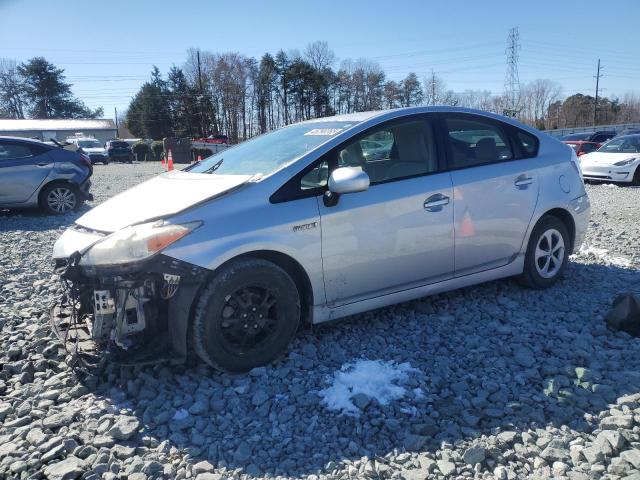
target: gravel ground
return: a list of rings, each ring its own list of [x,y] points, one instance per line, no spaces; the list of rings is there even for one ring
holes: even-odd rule
[[[521,289],[512,281],[499,281],[351,317],[340,322],[300,331],[287,356],[274,365],[239,376],[224,375],[198,364],[176,367],[110,368],[102,378],[77,379],[64,362],[64,354],[48,332],[47,309],[60,292],[49,259],[54,240],[75,218],[46,217],[34,212],[0,212],[0,478],[100,479],[194,478],[202,480],[229,478],[497,478],[640,479],[640,340],[606,330],[603,318],[616,294],[630,291],[640,295],[640,189],[591,184],[592,220],[586,248],[573,257],[564,280],[554,289],[538,292]],[[380,361],[390,368],[397,365],[396,389],[388,402],[361,394],[354,397],[351,411],[332,410],[323,399],[342,366],[359,360]],[[93,205],[161,171],[159,165],[113,165],[95,167]]]

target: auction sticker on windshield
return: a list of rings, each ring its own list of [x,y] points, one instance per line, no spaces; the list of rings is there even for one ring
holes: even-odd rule
[[[342,131],[342,129],[320,128],[316,129],[313,129],[303,135],[308,136],[332,136],[336,134],[341,131]]]

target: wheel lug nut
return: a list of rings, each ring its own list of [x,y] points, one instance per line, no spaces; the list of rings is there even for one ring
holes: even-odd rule
[[[258,325],[256,324],[254,324],[254,329],[257,329],[258,327]]]
[[[254,312],[256,312],[257,308],[255,307],[253,307],[252,310]]]
[[[241,316],[244,318],[248,317],[247,316],[247,314],[245,313]]]
[[[262,313],[261,315],[260,313],[259,318],[262,319],[263,317]]]
[[[248,328],[248,324],[245,324],[244,327],[245,329]]]

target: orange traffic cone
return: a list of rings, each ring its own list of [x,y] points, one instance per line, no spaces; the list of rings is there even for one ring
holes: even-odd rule
[[[170,151],[169,149],[168,153],[167,170],[170,171],[174,169],[174,168],[171,149]]]
[[[200,155],[198,155],[197,160],[197,162],[201,162],[202,160],[202,156]]]

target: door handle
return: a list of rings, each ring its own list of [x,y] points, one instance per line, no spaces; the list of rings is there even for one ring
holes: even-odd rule
[[[518,188],[522,189],[533,183],[533,178],[525,175],[521,175],[515,180],[514,185]]]
[[[51,164],[47,162],[40,162],[42,163],[38,163],[37,166],[43,167],[48,166]]]
[[[426,199],[423,205],[426,210],[431,212],[440,211],[444,205],[449,204],[449,197],[441,194],[436,194],[431,196]]]

